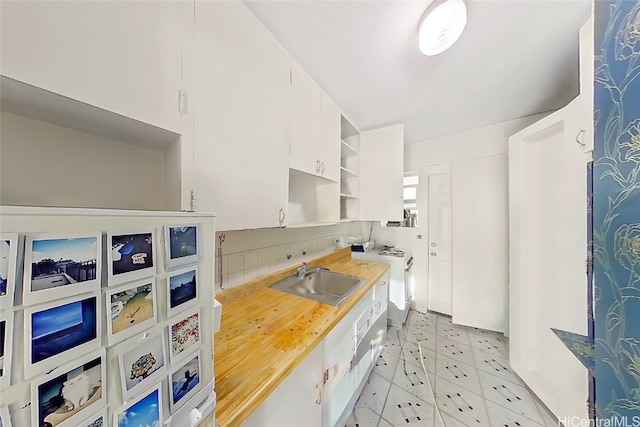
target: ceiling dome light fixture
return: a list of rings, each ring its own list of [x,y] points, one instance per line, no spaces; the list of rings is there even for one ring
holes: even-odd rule
[[[443,52],[452,46],[458,39],[461,35],[466,25],[467,19],[466,7],[463,0],[435,0],[424,13],[419,26],[419,48],[422,53],[428,56],[433,56]]]

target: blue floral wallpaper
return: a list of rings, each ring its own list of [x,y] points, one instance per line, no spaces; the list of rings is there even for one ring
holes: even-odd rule
[[[598,418],[634,417],[640,415],[640,0],[596,0],[594,4],[595,28],[595,140],[593,182],[593,225],[595,302],[595,353],[596,407]]]

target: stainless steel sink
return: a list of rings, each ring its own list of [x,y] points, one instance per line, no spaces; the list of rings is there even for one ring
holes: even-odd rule
[[[287,277],[269,286],[270,288],[275,289],[299,296],[331,305],[338,306],[356,291],[361,286],[368,281],[365,278],[338,273],[323,269],[310,269],[301,278],[296,274]]]

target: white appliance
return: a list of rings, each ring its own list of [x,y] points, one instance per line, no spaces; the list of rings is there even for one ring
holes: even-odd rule
[[[379,249],[375,249],[365,252],[352,252],[352,258],[357,259],[386,263],[390,265],[390,278],[388,300],[388,318],[387,323],[395,327],[401,327],[406,321],[410,306],[411,296],[410,289],[412,273],[413,257],[411,251],[388,246],[384,246]]]

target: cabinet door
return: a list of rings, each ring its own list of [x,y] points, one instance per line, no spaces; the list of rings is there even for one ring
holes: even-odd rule
[[[246,427],[267,427],[300,426],[318,427],[322,426],[322,401],[324,397],[322,393],[322,367],[323,347],[320,343],[302,361],[252,414],[241,426]]]
[[[587,215],[586,192],[586,165],[589,156],[575,141],[575,137],[567,120],[571,117],[572,103],[510,137],[508,163],[509,177],[509,360],[512,368],[560,420],[569,415],[587,419],[588,371],[549,329],[555,328],[587,335],[586,313],[587,297],[585,262],[587,255],[586,219]]]
[[[404,131],[402,124],[388,127],[366,131],[360,133],[360,220],[367,221],[382,221],[387,220],[401,221],[403,217]]]
[[[325,360],[324,364],[328,377],[327,383],[324,386],[323,392],[324,396],[323,407],[323,426],[330,427],[337,425],[337,424],[356,391],[356,371],[353,366],[354,356],[354,324],[350,321],[350,331],[342,336],[340,341],[325,345]]]
[[[287,99],[289,84],[290,56],[242,2],[196,2],[195,79],[194,161],[197,210],[216,212],[218,230],[227,230],[281,226],[282,209],[286,209],[288,193],[288,172],[286,155]]]
[[[13,79],[174,132],[180,133],[181,118],[178,109],[178,92],[181,88],[182,68],[182,37],[181,2],[55,1],[9,1],[0,4],[2,74]]]
[[[312,78],[305,71],[299,64],[293,63],[291,71],[291,92],[290,129],[290,167],[297,170],[315,175],[321,175],[321,162],[319,149],[320,141],[320,129],[322,113],[322,90]]]
[[[341,110],[326,93],[322,92],[322,116],[319,151],[319,156],[322,163],[322,172],[321,176],[335,182],[339,182],[340,178],[341,142],[340,138],[341,134]]]
[[[379,280],[374,287],[373,304],[373,320],[375,321],[380,316],[387,311],[387,306],[389,287],[389,272],[387,272],[384,277]]]

